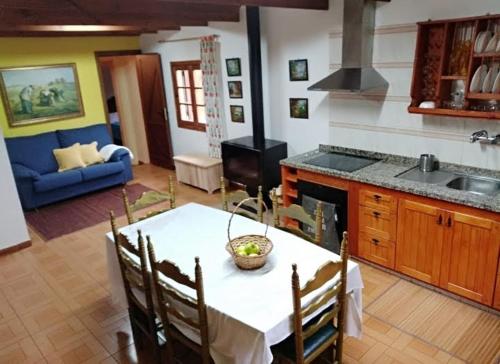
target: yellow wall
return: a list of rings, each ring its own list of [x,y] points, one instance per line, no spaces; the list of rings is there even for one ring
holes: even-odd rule
[[[105,112],[103,104],[94,52],[98,51],[121,50],[139,49],[139,37],[77,37],[57,38],[0,38],[0,67],[6,67],[44,65],[67,63],[76,63],[85,115],[82,117],[23,126],[9,127],[3,103],[0,101],[0,126],[3,130],[5,137],[28,135],[59,129],[65,129],[79,127],[105,121]]]

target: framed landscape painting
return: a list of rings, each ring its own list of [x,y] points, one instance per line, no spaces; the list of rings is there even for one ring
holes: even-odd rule
[[[240,58],[229,58],[231,59],[226,59],[226,65],[227,73],[229,77],[237,76],[241,76],[241,71]]]
[[[289,75],[290,81],[307,81],[308,79],[308,64],[307,59],[300,59],[298,60],[290,60],[289,63]]]
[[[230,105],[230,109],[231,119],[232,122],[240,123],[244,123],[244,111],[243,106],[235,105]]]
[[[289,99],[290,105],[290,116],[291,118],[295,118],[308,119],[308,99],[306,98],[291,98]]]
[[[69,64],[8,68],[0,68],[0,89],[9,124],[13,126],[17,126],[76,117],[85,115],[80,92],[76,64]]]

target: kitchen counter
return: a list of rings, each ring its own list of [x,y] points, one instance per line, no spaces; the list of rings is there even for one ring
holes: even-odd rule
[[[411,181],[396,177],[398,175],[418,165],[418,159],[388,154],[360,150],[326,145],[320,145],[319,149],[282,160],[280,164],[286,166],[350,180],[427,197],[469,206],[494,212],[500,212],[500,193],[493,197],[474,194],[469,192],[456,190],[443,186],[420,182]],[[310,165],[303,163],[323,153],[336,152],[351,154],[380,159],[382,159],[378,162],[353,172],[347,172]],[[500,171],[491,170],[446,163],[440,163],[440,170],[444,170],[457,173],[488,177],[500,179]]]

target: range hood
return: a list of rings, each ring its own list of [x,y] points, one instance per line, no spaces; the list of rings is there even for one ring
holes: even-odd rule
[[[323,79],[309,87],[308,90],[317,91],[334,91],[338,90],[354,92],[359,92],[371,89],[387,89],[389,83],[372,67],[373,39],[375,20],[376,0],[344,0],[343,25],[342,54],[342,64],[340,69]]]

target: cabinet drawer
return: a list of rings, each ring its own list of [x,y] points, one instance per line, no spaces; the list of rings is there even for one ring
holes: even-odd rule
[[[387,240],[394,241],[396,240],[397,228],[397,214],[389,212],[383,209],[360,206],[359,209],[359,227],[360,231],[377,235]]]
[[[379,209],[383,209],[387,211],[396,212],[397,208],[397,201],[395,197],[390,195],[378,192],[379,191],[364,189],[360,189],[359,194],[359,204],[370,207]]]
[[[359,253],[360,257],[388,268],[394,269],[395,265],[395,244],[387,240],[380,238],[378,235],[362,232],[359,235],[358,243],[359,245]]]

